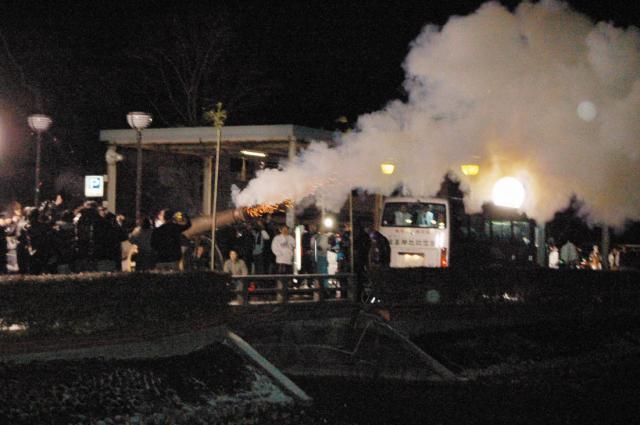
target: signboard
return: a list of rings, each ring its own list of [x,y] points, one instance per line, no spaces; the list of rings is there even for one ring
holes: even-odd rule
[[[104,197],[104,176],[100,175],[89,175],[85,177],[85,197]]]

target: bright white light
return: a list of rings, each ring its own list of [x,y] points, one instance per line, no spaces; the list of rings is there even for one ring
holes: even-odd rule
[[[589,122],[593,120],[597,115],[597,109],[595,105],[590,101],[583,101],[578,105],[577,109],[577,113],[580,118],[585,121]]]
[[[267,156],[267,154],[262,152],[246,150],[241,150],[240,153],[247,156],[259,157],[263,158]]]
[[[331,217],[325,217],[323,221],[323,224],[326,229],[332,229],[334,225],[334,219]]]
[[[525,196],[525,190],[523,185],[520,181],[513,177],[504,177],[497,181],[492,190],[492,199],[495,205],[511,208],[520,208],[524,202]]]
[[[131,128],[137,130],[141,130],[148,127],[152,123],[152,118],[151,114],[145,112],[141,112],[135,111],[137,112],[131,112],[127,114],[127,121]]]
[[[32,130],[38,133],[42,133],[48,130],[52,123],[51,118],[46,115],[42,114],[33,114],[28,117],[28,124]]]

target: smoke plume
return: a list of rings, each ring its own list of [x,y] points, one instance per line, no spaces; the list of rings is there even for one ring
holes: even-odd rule
[[[264,170],[235,198],[239,206],[278,201],[289,198],[297,202],[310,195],[327,208],[335,210],[341,207],[352,187],[388,195],[399,184],[414,195],[434,195],[444,175],[449,169],[460,175],[460,164],[480,163],[480,174],[472,178],[460,176],[469,192],[466,200],[468,209],[477,210],[483,202],[490,200],[492,184],[500,177],[510,175],[522,180],[527,194],[522,210],[534,218],[546,220],[567,204],[572,193],[584,200],[594,220],[620,225],[625,218],[640,219],[640,31],[634,27],[622,29],[604,22],[597,23],[556,0],[548,0],[538,3],[523,2],[512,12],[496,2],[486,3],[470,16],[451,18],[442,28],[428,24],[413,42],[405,62],[407,101],[392,101],[381,111],[361,116],[354,131],[343,136],[339,146],[332,148],[316,142],[281,170]],[[379,165],[391,161],[397,168],[393,175],[382,175]]]

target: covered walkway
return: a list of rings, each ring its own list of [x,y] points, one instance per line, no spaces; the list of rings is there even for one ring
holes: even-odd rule
[[[285,125],[227,126],[222,128],[221,151],[221,158],[241,158],[245,168],[247,160],[272,161],[295,157],[299,150],[305,147],[312,141],[322,141],[330,144],[334,144],[334,133],[329,131],[289,124]],[[146,150],[201,157],[203,162],[202,183],[202,212],[206,215],[211,214],[212,179],[214,168],[216,141],[216,131],[214,127],[157,128],[143,129],[142,148]],[[131,129],[100,130],[100,140],[108,144],[108,149],[106,157],[108,182],[107,195],[108,209],[115,213],[117,202],[116,184],[119,158],[118,151],[136,148],[136,131]],[[219,173],[221,177],[226,171],[221,160]]]

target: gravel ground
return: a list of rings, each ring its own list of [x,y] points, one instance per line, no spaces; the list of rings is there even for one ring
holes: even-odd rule
[[[238,423],[256,423],[294,417],[293,400],[273,384],[269,378],[247,363],[231,349],[223,345],[215,344],[202,350],[183,356],[149,360],[115,360],[93,359],[78,361],[62,360],[30,363],[26,365],[0,363],[0,424],[26,424],[183,424]]]

